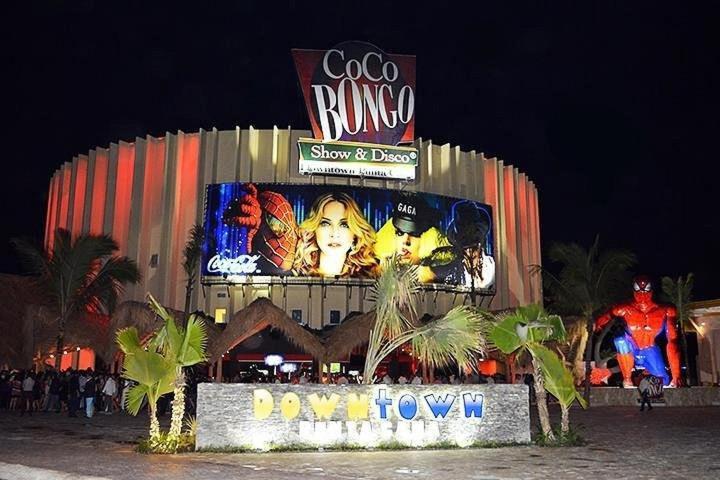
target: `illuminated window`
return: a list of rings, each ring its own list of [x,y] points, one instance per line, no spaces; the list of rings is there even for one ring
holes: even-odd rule
[[[340,324],[340,311],[338,310],[331,310],[330,313],[330,324],[335,325]]]
[[[215,323],[226,323],[226,308],[216,308],[214,318],[215,316]]]

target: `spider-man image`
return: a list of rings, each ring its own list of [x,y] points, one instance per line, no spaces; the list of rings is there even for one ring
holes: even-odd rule
[[[673,387],[678,386],[680,381],[680,355],[678,346],[677,313],[675,307],[657,304],[653,300],[653,286],[651,280],[646,275],[638,275],[633,281],[633,300],[613,306],[610,310],[595,320],[595,332],[600,331],[614,318],[622,318],[625,323],[625,334],[614,339],[617,353],[616,357],[623,376],[623,387],[634,388],[631,377],[634,368],[643,368],[653,375],[662,379],[664,384]],[[656,338],[664,333],[667,338],[666,352],[671,375],[667,373],[661,350],[656,343]]]
[[[282,274],[287,272],[292,268],[298,236],[296,219],[290,203],[281,194],[270,191],[265,191],[258,193],[257,187],[251,183],[244,186],[246,192],[241,196],[230,201],[223,213],[222,220],[225,225],[246,228],[247,254],[255,253],[261,255],[258,265],[264,274]]]

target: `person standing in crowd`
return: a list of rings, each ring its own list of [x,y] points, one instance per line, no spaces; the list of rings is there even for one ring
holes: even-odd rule
[[[20,416],[21,415],[22,417],[27,410],[28,415],[32,415],[33,397],[33,393],[35,382],[34,376],[31,372],[27,372],[22,382],[22,403]]]
[[[104,398],[104,407],[105,405],[104,414],[112,414],[114,408],[113,403],[113,399],[117,392],[117,386],[115,381],[112,375],[108,375],[105,381],[102,391]]]
[[[92,418],[94,411],[94,403],[96,392],[97,387],[95,378],[93,376],[89,376],[86,381],[84,388],[83,395],[85,402],[85,409],[87,418]]]
[[[48,383],[47,392],[48,398],[45,407],[44,411],[47,412],[54,408],[56,413],[60,413],[60,381],[57,375],[53,372],[51,372],[47,382]]]
[[[10,376],[8,371],[3,371],[0,375],[0,410],[8,409],[10,402],[11,393],[12,389]]]
[[[76,412],[79,406],[79,399],[80,395],[79,384],[80,377],[77,371],[73,370],[69,373],[68,384],[68,417],[77,417]]]

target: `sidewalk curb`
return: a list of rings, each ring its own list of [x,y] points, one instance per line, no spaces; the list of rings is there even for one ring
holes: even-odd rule
[[[40,468],[30,467],[23,465],[0,462],[0,480],[91,480],[111,480],[106,477],[85,476],[78,474]]]

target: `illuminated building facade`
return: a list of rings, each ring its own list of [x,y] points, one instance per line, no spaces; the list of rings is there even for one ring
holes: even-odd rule
[[[66,228],[76,235],[83,233],[108,233],[120,244],[120,253],[137,261],[143,275],[141,284],[128,288],[125,299],[142,301],[148,291],[170,308],[183,309],[185,294],[185,275],[182,269],[182,251],[192,225],[203,223],[206,185],[233,182],[332,185],[345,188],[363,186],[395,191],[422,192],[471,200],[489,205],[492,209],[495,279],[493,292],[484,292],[482,304],[495,310],[541,301],[541,278],[529,275],[529,266],[540,263],[539,208],[537,187],[524,173],[496,158],[487,158],[481,153],[419,139],[413,145],[420,152],[415,182],[331,176],[307,176],[299,173],[298,138],[311,136],[310,132],[276,128],[264,130],[251,128],[245,129],[168,133],[163,137],[138,138],[132,143],[120,142],[79,155],[56,171],[50,183],[44,243],[50,247],[56,228]],[[221,323],[259,297],[266,297],[300,322],[318,329],[342,319],[350,312],[366,311],[372,307],[365,299],[366,282],[334,282],[330,279],[304,282],[287,282],[280,280],[257,282],[250,277],[241,283],[219,281],[202,286],[200,279],[193,292],[191,308],[203,310]],[[468,301],[468,295],[428,285],[421,298],[425,313],[444,313],[456,304]]]

